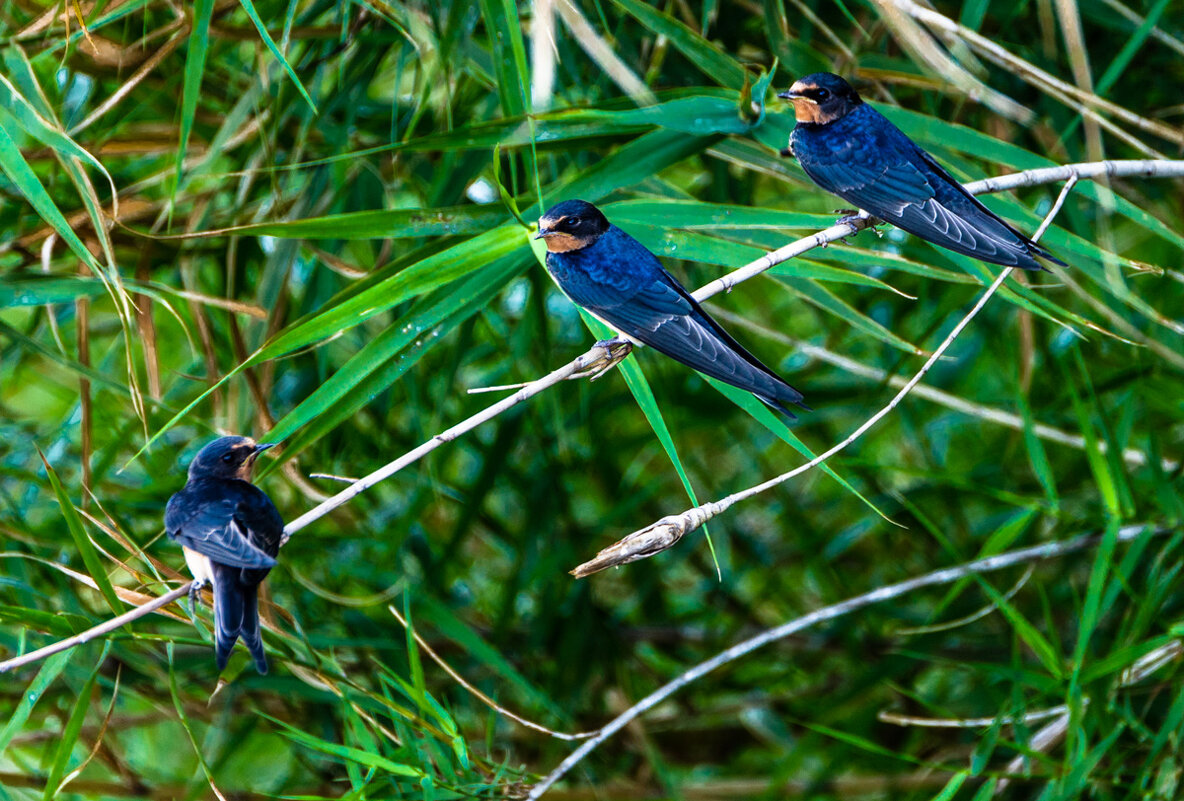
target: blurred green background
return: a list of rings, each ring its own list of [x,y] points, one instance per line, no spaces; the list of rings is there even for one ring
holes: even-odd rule
[[[879,409],[969,308],[996,270],[886,229],[808,253],[711,301],[710,310],[814,407],[788,430],[752,417],[690,370],[648,351],[634,355],[655,400],[641,407],[619,373],[559,386],[447,445],[294,536],[269,580],[268,676],[257,676],[239,650],[219,687],[204,609],[196,629],[181,606],[3,679],[0,697],[0,797],[11,798],[303,797],[362,798],[514,797],[575,747],[495,714],[416,647],[388,607],[409,613],[416,631],[465,679],[519,715],[563,732],[593,729],[668,679],[745,637],[821,606],[975,556],[1135,523],[1150,526],[1138,541],[913,594],[784,641],[698,681],[593,753],[550,798],[990,798],[1012,759],[1027,755],[1026,773],[998,793],[1005,798],[1175,799],[1184,765],[1182,672],[1173,660],[1131,684],[1122,671],[1171,644],[1181,611],[1179,519],[1184,412],[1182,181],[1125,179],[1078,185],[1043,242],[1071,267],[1009,281],[912,397],[830,466],[844,484],[816,470],[734,508],[702,530],[656,558],[576,582],[565,572],[626,533],[693,504],[727,495],[802,463],[791,435],[817,454]],[[1184,9],[1169,0],[938,1],[936,22],[906,0],[413,2],[272,0],[10,2],[0,8],[0,655],[11,656],[85,629],[180,580],[182,554],[162,536],[162,511],[196,449],[222,431],[285,441],[258,480],[290,521],[342,485],[312,473],[360,477],[494,401],[467,389],[532,380],[584,352],[594,338],[539,265],[523,226],[543,205],[582,196],[650,247],[690,289],[832,222],[841,202],[812,187],[794,161],[778,156],[794,120],[774,94],[808,71],[837,71],[964,181],[1069,161],[1179,156],[1184,142]],[[1063,742],[1032,740],[1044,722],[937,729],[886,723],[880,713],[947,719],[1012,717],[1064,705],[1072,711]],[[1045,185],[985,200],[1022,230],[1033,232],[1059,188]]]

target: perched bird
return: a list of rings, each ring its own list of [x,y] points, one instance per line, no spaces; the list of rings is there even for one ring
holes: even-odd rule
[[[538,238],[544,239],[547,248],[546,265],[553,278],[571,300],[633,342],[640,342],[709,376],[753,393],[758,399],[793,418],[784,403],[795,403],[803,408],[802,395],[740,345],[700,305],[645,246],[607,220],[598,207],[581,200],[569,200],[551,207],[539,221]],[[611,366],[628,354],[628,346],[615,353],[607,366]]]
[[[992,212],[970,194],[936,160],[862,99],[844,79],[831,73],[816,73],[797,80],[788,91],[777,95],[792,102],[797,122],[790,139],[789,155],[795,156],[808,176],[821,187],[873,215],[933,243],[987,262],[1033,270],[1044,269],[1036,257],[1065,264]]]
[[[220,671],[225,668],[236,639],[241,638],[253,657],[258,673],[268,672],[261,636],[258,609],[258,587],[275,564],[285,523],[270,498],[250,482],[252,468],[259,454],[272,446],[245,437],[229,436],[217,439],[203,447],[190,464],[186,486],[168,500],[165,516],[167,536],[182,545],[188,567],[194,579],[190,592],[191,605],[197,600],[200,589],[212,582],[214,599],[214,634],[217,664]]]

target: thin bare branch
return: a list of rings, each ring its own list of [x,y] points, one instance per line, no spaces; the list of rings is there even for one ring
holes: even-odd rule
[[[795,339],[725,309],[709,307],[711,314],[722,321],[745,328],[780,344],[793,348],[795,352],[840,368],[846,372],[899,389],[906,383],[907,379],[834,352],[809,342]],[[994,407],[974,402],[926,384],[922,383],[914,387],[911,394],[915,398],[921,398],[961,413],[1018,431],[1024,431],[1025,422],[1022,416]],[[1085,437],[1043,423],[1033,422],[1032,432],[1041,439],[1079,450],[1086,449]],[[1145,452],[1133,447],[1122,449],[1122,459],[1133,467],[1142,467],[1150,460]],[[1161,462],[1162,471],[1169,473],[1179,468],[1179,461],[1164,457]],[[1108,452],[1108,444],[1104,441],[1096,443],[1102,453]],[[481,388],[468,390],[474,392],[493,391],[498,388]]]
[[[664,517],[650,525],[635,531],[601,551],[593,558],[569,571],[577,578],[583,578],[606,569],[651,557],[672,547],[688,533],[698,528],[736,503],[771,489],[823,463],[855,442],[866,432],[894,410],[937,362],[1005,281],[1014,268],[1004,268],[970,310],[951,331],[920,368],[887,404],[869,418],[847,437],[826,451],[798,467],[755,486],[730,495],[718,501],[705,503],[676,515]],[[1079,179],[1076,175],[1071,175],[1032,240],[1037,241],[1059,212],[1069,192]]]
[[[815,626],[850,614],[856,611],[897,598],[923,588],[949,584],[970,576],[996,571],[1017,565],[1046,560],[1094,547],[1103,539],[1097,535],[1083,535],[1069,540],[1046,543],[938,570],[894,584],[880,587],[872,591],[814,611],[747,639],[696,665],[651,693],[601,728],[595,737],[580,746],[531,790],[527,801],[537,801],[562,777],[600,745],[635,719],[700,678],[719,668],[768,645]],[[1148,532],[1148,525],[1140,524],[1121,528],[1116,535],[1116,542],[1129,542]],[[1158,536],[1167,533],[1168,529],[1152,529],[1149,536]]]
[[[0,664],[0,673],[42,660],[54,654],[85,643],[105,634],[112,632],[133,621],[167,605],[187,595],[192,582],[187,583],[161,596],[79,634],[5,661]]]
[[[990,727],[1001,721],[1004,725],[1031,724],[1067,713],[1068,709],[1065,705],[1059,705],[1048,709],[1027,713],[1021,716],[954,719],[943,719],[909,716],[884,711],[878,712],[877,719],[883,722],[904,727],[935,728],[975,728]]]

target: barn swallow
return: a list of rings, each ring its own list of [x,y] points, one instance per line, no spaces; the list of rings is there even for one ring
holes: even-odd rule
[[[1065,265],[1045,249],[1033,242],[978,201],[931,156],[861,98],[843,78],[830,73],[814,73],[795,82],[788,91],[777,96],[792,102],[797,123],[791,135],[788,155],[795,156],[808,176],[818,185],[871,214],[917,236],[954,251],[987,262],[1031,270],[1045,269],[1035,257]]]
[[[793,403],[807,409],[801,394],[751,354],[709,316],[680,283],[664,269],[657,257],[633,237],[610,223],[596,206],[581,200],[568,200],[550,208],[539,221],[538,238],[544,239],[547,248],[546,267],[558,285],[572,301],[635,343],[640,342],[706,375],[753,393],[757,398],[792,418],[784,403]],[[628,353],[627,349],[609,363],[609,367]]]
[[[268,672],[261,636],[258,608],[258,587],[275,564],[285,524],[270,498],[250,482],[251,470],[259,454],[272,446],[244,437],[226,436],[205,445],[189,465],[187,485],[168,500],[165,516],[167,536],[181,545],[194,581],[190,591],[191,606],[197,600],[200,589],[212,582],[214,599],[214,637],[218,670],[224,670],[235,642],[240,636],[253,657],[259,674]]]

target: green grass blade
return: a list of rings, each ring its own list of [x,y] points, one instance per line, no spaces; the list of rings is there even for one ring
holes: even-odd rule
[[[507,220],[509,216],[504,210],[495,206],[470,206],[428,209],[392,209],[352,212],[278,222],[255,223],[208,233],[250,235],[262,235],[285,238],[343,240],[392,239],[460,235],[481,233]]]
[[[268,440],[285,441],[316,419],[315,431],[305,433],[285,445],[284,459],[295,456],[305,446],[327,433],[329,426],[338,424],[408,371],[426,354],[438,339],[477,312],[510,280],[525,268],[525,260],[511,258],[485,268],[454,286],[443,287],[406,315],[395,321],[377,336],[369,341],[337,371],[280,420],[267,435]],[[279,465],[275,462],[269,466],[269,472]],[[382,374],[375,380],[369,380],[376,374]],[[390,363],[402,351],[402,356]]]
[[[317,109],[316,105],[304,87],[295,71],[268,32],[254,5],[252,0],[239,0],[240,4],[246,12],[259,33],[260,37],[273,56],[278,60],[289,77],[295,85],[301,95],[315,113]]]
[[[209,31],[215,0],[195,0],[192,15],[192,27],[190,31],[184,71],[180,120],[180,136],[174,166],[175,173],[174,184],[174,193],[181,187],[183,164],[188,148],[204,73],[209,45]]]
[[[117,596],[103,565],[97,549],[86,534],[81,518],[51,465],[42,453],[38,451],[47,473],[48,478],[58,502],[69,532],[77,550],[88,572],[115,616],[124,613],[124,606]]]
[[[91,704],[91,697],[95,683],[110,651],[111,641],[107,640],[95,665],[81,689],[77,694],[77,700],[59,736],[54,758],[47,778],[42,801],[50,801],[58,795],[62,781],[66,774],[74,747],[77,742]]]
[[[494,72],[497,77],[497,87],[503,110],[503,116],[522,116],[527,110],[527,89],[530,85],[530,75],[526,66],[525,48],[522,35],[522,27],[516,4],[511,0],[481,0],[480,5],[493,47]]]
[[[911,355],[923,355],[924,351],[900,337],[884,326],[853,307],[833,293],[816,282],[811,280],[784,279],[785,289],[801,297],[820,309],[842,320],[858,330],[888,345]]]
[[[635,358],[627,358],[617,366],[629,389],[674,467],[685,490],[693,505],[699,505],[695,492],[679,456],[672,437],[651,388]],[[617,333],[581,309],[580,314],[589,330],[600,340],[610,339]],[[703,527],[714,560],[715,553],[707,527]]]
[[[613,0],[614,4],[628,13],[653,32],[668,39],[672,45],[685,55],[705,76],[725,86],[738,89],[744,84],[746,77],[743,67],[731,56],[686,25],[641,0]]]
[[[5,752],[16,734],[20,732],[29,718],[35,706],[78,649],[69,649],[48,657],[34,678],[20,695],[20,699],[0,734],[0,755]]]
[[[748,392],[726,384],[708,376],[704,376],[708,383],[808,460],[817,455],[795,435],[785,420],[766,405]],[[892,522],[890,518],[873,503],[834,471],[827,463],[823,463],[818,468],[837,482],[883,519]]]
[[[285,737],[298,744],[319,752],[336,757],[344,761],[351,761],[368,768],[378,770],[388,775],[418,778],[426,776],[424,771],[405,764],[397,763],[380,755],[371,753],[357,748],[331,742],[310,734],[279,719],[265,713],[260,713],[261,716],[280,726]]]
[[[5,125],[5,115],[0,112],[0,167],[44,221],[52,227],[76,256],[97,273],[102,269],[65,218],[23,156]]]
[[[1102,607],[1103,592],[1113,568],[1112,563],[1116,546],[1119,521],[1113,517],[1106,527],[1091,570],[1086,596],[1080,616],[1077,640],[1073,654],[1073,667],[1068,696],[1073,698],[1079,690],[1080,677],[1083,669],[1090,640],[1099,625],[1100,617],[1108,611]]]
[[[977,574],[974,578],[990,597],[995,605],[1011,624],[1016,633],[1033,652],[1050,675],[1059,679],[1065,677],[1061,659],[1052,643],[1043,635],[1000,593],[986,580]]]

